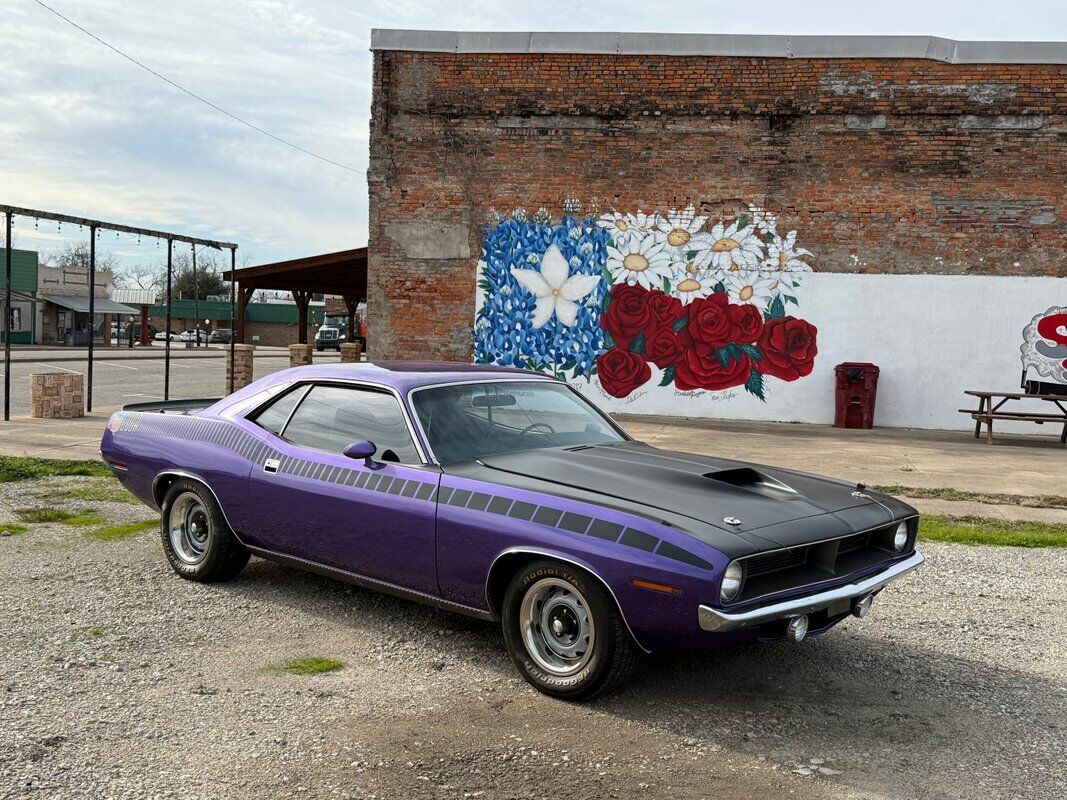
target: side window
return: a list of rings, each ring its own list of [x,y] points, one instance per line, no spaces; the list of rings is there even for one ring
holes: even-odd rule
[[[284,439],[301,446],[340,454],[349,443],[358,440],[369,440],[377,445],[375,456],[378,460],[412,464],[421,462],[413,443],[398,400],[391,394],[369,390],[322,385],[318,385],[311,389],[297,409],[284,432]]]
[[[298,386],[277,398],[270,404],[256,415],[252,420],[256,424],[274,434],[280,436],[281,432],[293,409],[306,390],[306,386]]]

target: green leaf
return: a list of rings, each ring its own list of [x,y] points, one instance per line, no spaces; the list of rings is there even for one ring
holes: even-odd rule
[[[671,290],[671,285],[668,277],[663,275],[662,281],[664,294],[665,293],[669,294]]]
[[[780,318],[786,316],[784,303],[780,294],[776,294],[765,315],[767,319],[771,319]]]
[[[629,346],[629,351],[636,354],[643,355],[646,351],[646,346],[645,335],[643,331],[639,331],[631,340]]]
[[[737,344],[731,343],[724,347],[720,348],[715,351],[715,355],[717,359],[724,368],[728,368],[733,360],[740,360],[741,356],[741,349]]]
[[[606,330],[602,330],[602,335],[605,349],[611,349],[616,348],[617,344],[612,335]]]
[[[691,261],[695,259],[699,252],[695,250],[687,251],[686,260]]]
[[[670,385],[675,380],[676,368],[674,365],[669,365],[665,370],[662,378],[659,384],[661,387]]]
[[[761,373],[756,370],[752,370],[749,378],[744,386],[745,390],[752,394],[762,401],[766,402],[763,377]]]
[[[479,279],[477,282],[477,286],[485,291],[491,291],[491,286],[488,280],[484,279]]]
[[[800,306],[797,298],[791,295],[783,295],[786,301],[794,304],[795,305]]]
[[[739,349],[753,361],[760,361],[763,359],[763,355],[759,348],[754,344],[742,344]]]
[[[601,269],[601,275],[607,286],[610,287],[613,285],[614,278],[610,272],[607,268],[602,266]]]
[[[738,231],[749,226],[750,218],[746,215],[739,215],[737,218]]]
[[[718,293],[725,292],[725,287],[724,283],[720,281],[720,282],[716,283],[712,288],[714,293]]]
[[[672,325],[672,329],[675,333],[679,333],[685,329],[688,325],[689,319],[688,315],[684,315],[675,321]]]

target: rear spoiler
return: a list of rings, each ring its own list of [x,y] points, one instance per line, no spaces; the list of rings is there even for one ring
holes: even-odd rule
[[[188,415],[197,413],[220,401],[223,398],[203,398],[169,401],[162,401],[128,404],[122,407],[123,411],[170,414],[175,415]]]

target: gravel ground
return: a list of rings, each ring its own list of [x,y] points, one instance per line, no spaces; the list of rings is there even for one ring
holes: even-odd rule
[[[0,798],[423,798],[711,797],[724,798],[1059,798],[1066,797],[1067,659],[1067,551],[927,544],[928,564],[881,595],[867,621],[848,621],[827,637],[803,643],[651,658],[628,691],[588,705],[571,705],[539,696],[515,675],[495,627],[368,592],[255,559],[235,583],[205,586],[179,580],[166,565],[154,531],[115,541],[99,541],[66,524],[36,524],[26,533],[0,538]],[[150,518],[153,513],[139,505],[61,500],[53,496],[73,487],[103,486],[102,479],[63,478],[0,485],[0,523],[13,520],[15,509],[33,505],[93,508],[114,523]],[[307,654],[341,659],[345,669],[312,677],[272,674],[264,666]]]

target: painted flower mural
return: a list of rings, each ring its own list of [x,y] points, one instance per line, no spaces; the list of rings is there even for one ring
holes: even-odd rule
[[[475,361],[537,369],[567,380],[596,380],[607,394],[624,399],[645,386],[672,387],[680,392],[717,391],[738,387],[766,401],[769,378],[789,382],[811,374],[817,352],[817,329],[807,321],[786,313],[789,304],[799,306],[797,292],[811,252],[797,246],[795,230],[780,236],[774,214],[755,205],[732,221],[711,223],[691,206],[658,214],[612,212],[583,219],[567,216],[557,225],[542,216],[533,221],[517,214],[486,229],[478,283],[480,299],[475,326]]]

